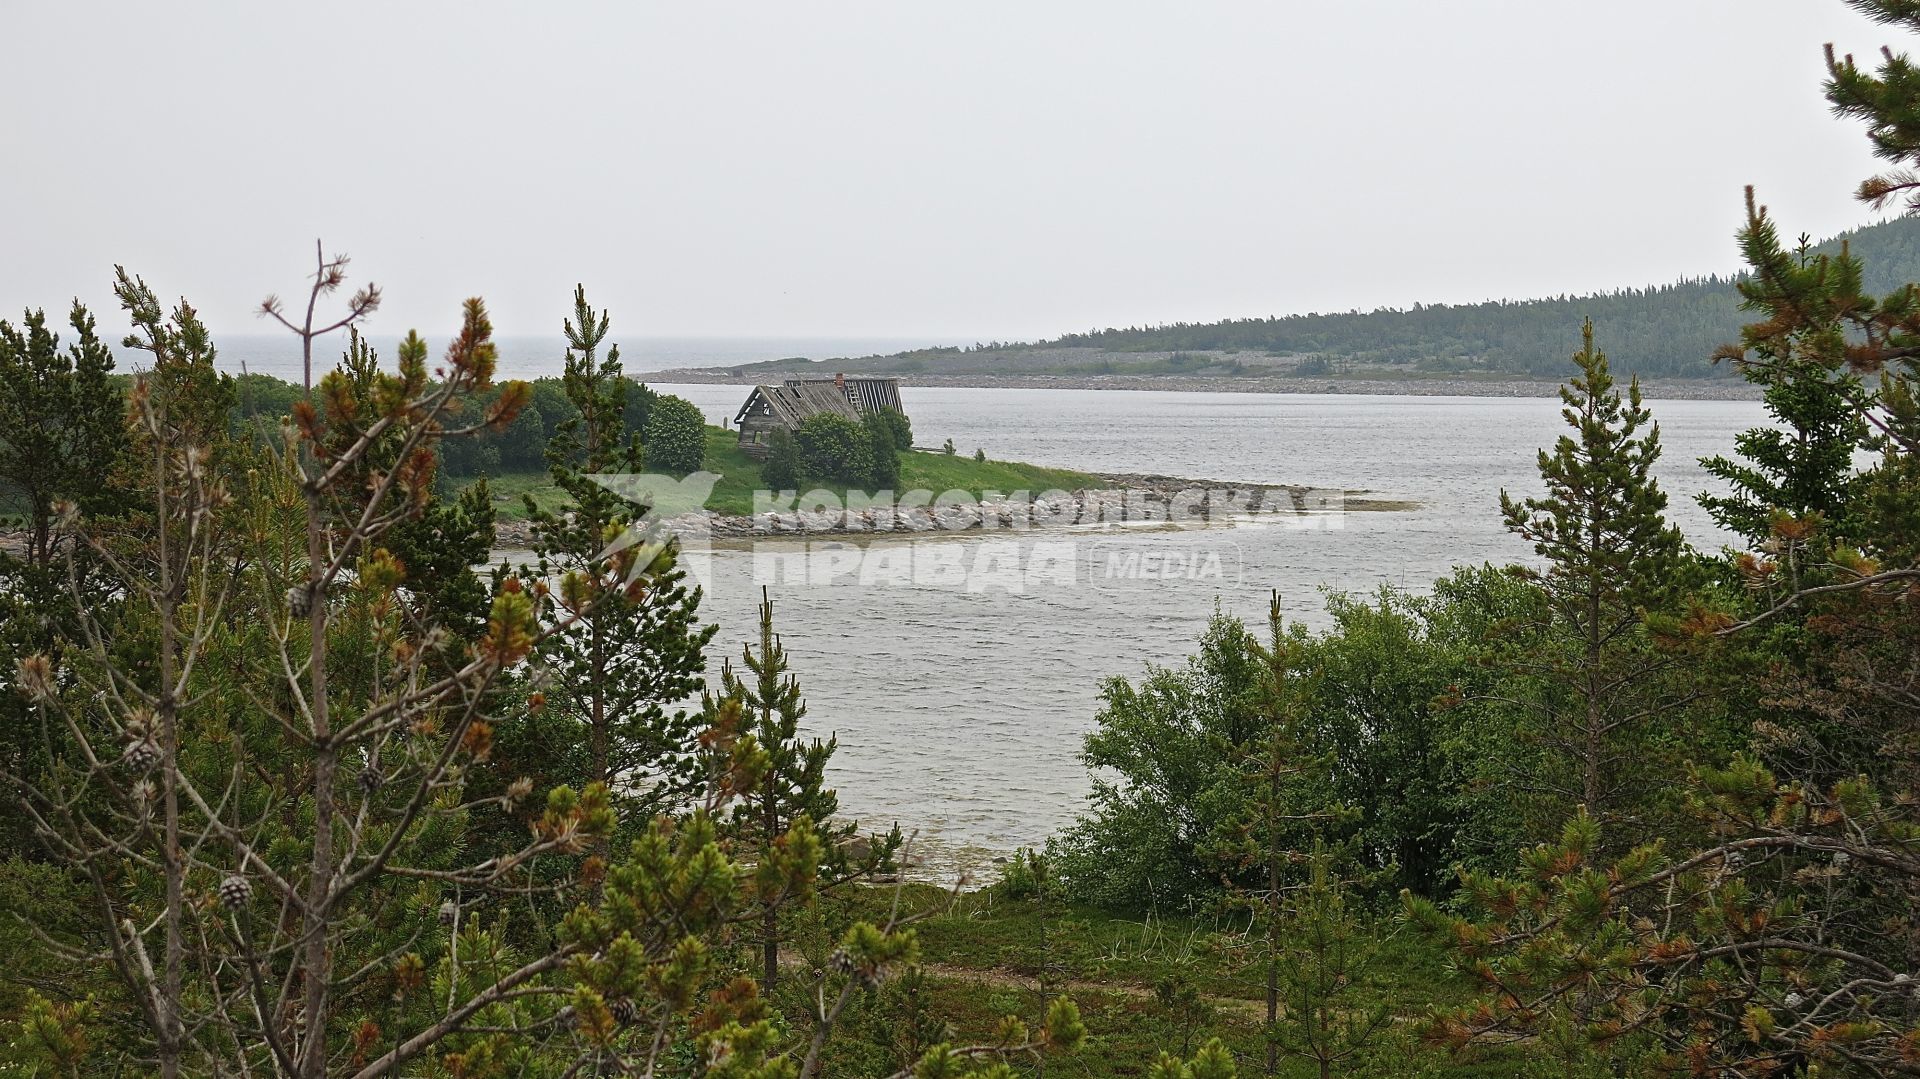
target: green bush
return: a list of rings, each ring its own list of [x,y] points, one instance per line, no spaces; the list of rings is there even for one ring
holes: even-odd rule
[[[1013,858],[1000,866],[998,878],[989,888],[990,893],[1000,898],[1016,901],[1057,897],[1060,891],[1058,881],[1053,875],[1046,855],[1024,847],[1016,849]]]
[[[625,403],[623,433],[628,437],[638,437],[644,442],[652,407],[663,396],[637,380],[623,377],[622,381],[625,385]]]
[[[894,448],[901,451],[911,450],[913,446],[913,436],[910,418],[905,413],[891,409],[882,409],[875,413],[889,428]]]
[[[545,416],[537,406],[530,404],[518,413],[513,422],[495,436],[495,440],[500,468],[506,471],[531,471],[540,469],[545,463],[544,452],[548,436]]]
[[[895,426],[887,417],[899,415],[890,411],[867,413],[862,420],[862,426],[867,437],[869,453],[869,472],[865,482],[871,489],[891,489],[899,483],[900,471]]]
[[[1383,590],[1369,599],[1330,596],[1333,627],[1312,636],[1295,627],[1303,668],[1303,758],[1321,762],[1324,797],[1359,813],[1341,832],[1378,889],[1442,897],[1457,885],[1456,867],[1504,866],[1526,841],[1516,791],[1500,781],[1505,769],[1539,752],[1523,740],[1519,713],[1497,701],[1520,691],[1483,668],[1488,638],[1539,602],[1535,589],[1488,566],[1462,570],[1437,582],[1430,598]],[[1144,679],[1110,678],[1083,755],[1095,771],[1088,812],[1047,846],[1055,871],[1074,899],[1116,909],[1204,907],[1240,872],[1221,857],[1247,813],[1250,793],[1238,752],[1264,723],[1256,706],[1264,677],[1256,640],[1237,619],[1216,615],[1193,656],[1181,667],[1149,667]]]
[[[705,448],[705,424],[703,415],[696,406],[680,397],[668,395],[657,398],[650,406],[645,439],[646,465],[652,471],[681,474],[698,470],[703,465]]]
[[[801,465],[795,441],[791,433],[783,428],[776,428],[770,433],[767,454],[761,466],[761,475],[763,487],[775,491],[798,489],[801,482]]]
[[[1151,666],[1138,684],[1116,676],[1103,685],[1095,730],[1085,738],[1084,758],[1094,769],[1088,814],[1048,843],[1049,861],[1073,898],[1115,909],[1187,909],[1209,901],[1220,885],[1220,865],[1206,853],[1243,812],[1248,797],[1225,747],[1246,743],[1256,728],[1248,703],[1261,675],[1253,655],[1256,642],[1237,619],[1216,614],[1200,643],[1199,653],[1177,668]]]
[[[871,440],[863,425],[839,415],[823,414],[811,417],[801,423],[795,434],[801,474],[806,478],[858,485],[869,482],[873,468]]]

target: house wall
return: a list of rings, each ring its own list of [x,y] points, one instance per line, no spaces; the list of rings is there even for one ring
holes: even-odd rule
[[[770,414],[758,412],[742,418],[739,427],[739,447],[750,456],[762,459],[766,454],[771,433],[782,426],[778,418]]]

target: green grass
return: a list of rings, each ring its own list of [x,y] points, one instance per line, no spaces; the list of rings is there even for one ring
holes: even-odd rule
[[[901,482],[898,490],[965,491],[977,498],[987,491],[1008,494],[1022,490],[1037,494],[1051,489],[1068,491],[1102,486],[1100,477],[1078,471],[991,460],[982,462],[961,454],[949,455],[935,451],[913,450],[901,453]],[[721,514],[740,515],[752,513],[754,493],[764,487],[758,463],[739,449],[736,432],[708,426],[704,468],[721,476],[705,506]],[[510,520],[525,517],[523,496],[531,494],[543,508],[558,509],[566,503],[565,494],[549,483],[546,471],[509,473],[487,477],[501,518]],[[817,485],[843,498],[848,489],[825,485]]]
[[[1161,1050],[1192,1050],[1217,1036],[1239,1056],[1242,1076],[1260,1075],[1264,992],[1257,940],[1247,934],[1245,917],[1132,917],[1085,906],[1003,898],[990,889],[957,896],[926,885],[906,885],[897,891],[901,911],[914,916],[928,988],[927,1009],[951,1022],[957,1041],[986,1040],[1003,1014],[1037,1017],[1050,997],[1065,993],[1079,1004],[1091,1037],[1070,1059],[1050,1062],[1046,1074],[1096,1077],[1141,1075]],[[1356,991],[1355,1002],[1383,1001],[1398,1020],[1360,1057],[1337,1074],[1371,1079],[1410,1076],[1480,1079],[1515,1076],[1520,1060],[1511,1052],[1479,1051],[1459,1056],[1418,1044],[1416,1023],[1431,1007],[1469,1000],[1470,986],[1432,945],[1397,930],[1399,921],[1388,914],[1378,921],[1379,944],[1367,987]],[[866,997],[832,1044],[837,1074],[879,1074],[905,1023],[897,991]],[[845,925],[855,920],[884,921],[897,898],[894,887],[873,887],[833,898],[794,944],[805,966],[817,966]],[[1163,1004],[1154,987],[1176,973],[1202,994],[1197,1008]],[[798,1022],[807,1002],[787,990],[779,1003]],[[1312,1075],[1305,1061],[1284,1062],[1279,1074],[1290,1077]]]

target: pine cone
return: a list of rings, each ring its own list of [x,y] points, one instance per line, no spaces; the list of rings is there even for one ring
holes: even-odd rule
[[[455,921],[459,907],[449,898],[441,904],[438,911],[438,917],[441,924],[446,925],[452,925]]]
[[[610,1013],[617,1023],[623,1027],[632,1025],[638,1014],[638,1010],[634,1002],[629,998],[623,997],[612,1002],[609,1007]]]
[[[310,614],[312,593],[307,586],[294,586],[287,590],[286,599],[290,614],[296,618],[305,618]]]
[[[249,881],[242,876],[234,875],[223,879],[216,889],[220,902],[230,911],[239,911],[251,900],[252,889]]]
[[[163,754],[158,744],[148,738],[129,743],[122,759],[133,769],[143,772],[153,768],[161,761]]]
[[[378,791],[385,784],[385,778],[382,772],[377,766],[369,764],[360,773],[358,777],[358,783],[363,792],[370,795]]]

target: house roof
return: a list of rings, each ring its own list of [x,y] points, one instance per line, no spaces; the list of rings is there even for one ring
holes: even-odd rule
[[[770,408],[774,416],[789,428],[797,428],[806,418],[821,414],[833,414],[858,422],[860,417],[854,406],[831,381],[791,383],[779,386],[757,385],[734,418],[737,425],[747,415],[757,399],[764,401]]]

